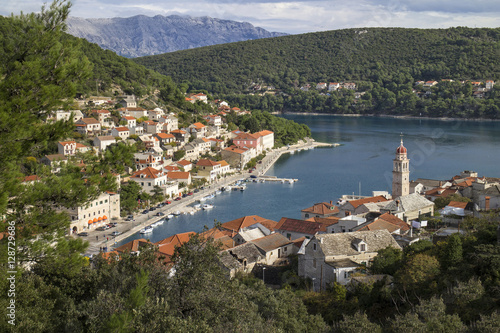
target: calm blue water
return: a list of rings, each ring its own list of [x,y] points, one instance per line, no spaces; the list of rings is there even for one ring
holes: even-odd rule
[[[339,143],[343,145],[335,148],[322,148],[283,155],[266,174],[280,177],[300,179],[296,184],[249,183],[245,192],[236,191],[222,194],[211,201],[216,206],[212,210],[199,212],[194,215],[179,216],[156,228],[149,238],[155,242],[177,233],[189,231],[201,231],[204,225],[212,227],[215,219],[223,223],[247,215],[257,215],[277,221],[282,217],[300,218],[300,211],[316,203],[331,200],[335,202],[343,194],[358,194],[361,186],[361,195],[371,195],[372,190],[382,190],[391,191],[392,171],[392,159],[403,134],[404,144],[407,148],[410,161],[410,179],[424,178],[448,179],[464,170],[473,170],[478,172],[480,176],[500,177],[500,155],[497,147],[500,147],[500,122],[475,122],[401,119],[364,117],[308,116],[293,115],[285,117],[308,125],[311,129],[313,138],[320,142]],[[138,234],[123,240],[119,245],[142,236]]]

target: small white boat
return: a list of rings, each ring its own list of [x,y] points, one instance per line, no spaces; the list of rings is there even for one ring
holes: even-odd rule
[[[203,197],[196,200],[199,202],[203,202],[207,200],[206,197]]]
[[[222,192],[219,190],[218,189],[215,193],[216,195],[220,195]]]
[[[153,230],[154,229],[150,226],[149,226],[147,227],[146,227],[140,230],[140,234],[147,234],[152,232]]]
[[[230,186],[226,186],[225,189],[225,191],[231,191],[232,187]]]
[[[204,210],[212,209],[214,206],[210,204],[205,204],[202,206]]]
[[[175,216],[172,214],[168,214],[167,217],[169,219],[171,219]]]
[[[164,219],[161,219],[155,223],[158,225],[162,225],[164,223]]]
[[[240,191],[242,191],[246,190],[246,186],[244,185],[243,184],[240,188]]]
[[[192,207],[196,209],[201,209],[201,204],[196,204]]]
[[[180,211],[177,211],[173,213],[174,216],[178,216],[182,214],[181,213]]]
[[[190,211],[189,213],[190,215],[194,215],[196,213],[194,211]]]
[[[149,226],[153,227],[153,228],[158,226],[159,225],[158,222],[156,222],[152,224]]]

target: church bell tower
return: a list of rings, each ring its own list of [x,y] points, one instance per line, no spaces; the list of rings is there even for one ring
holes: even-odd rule
[[[407,150],[403,144],[403,139],[401,138],[400,146],[396,149],[396,153],[395,158],[393,161],[393,172],[392,191],[392,195],[393,199],[410,194],[409,167],[409,160],[407,157]]]

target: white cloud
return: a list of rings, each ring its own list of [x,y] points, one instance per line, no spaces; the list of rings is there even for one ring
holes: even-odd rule
[[[439,0],[358,0],[354,1],[328,0],[299,1],[261,0],[197,0],[185,2],[169,0],[74,0],[71,15],[85,18],[128,17],[140,14],[147,16],[181,14],[195,16],[203,16],[240,21],[246,21],[268,30],[292,33],[299,33],[330,30],[355,27],[396,27],[441,28],[455,26],[500,27],[500,1],[494,0]],[[38,11],[45,1],[25,0],[0,0],[0,15],[8,15],[12,12],[17,13],[22,10],[25,12]]]

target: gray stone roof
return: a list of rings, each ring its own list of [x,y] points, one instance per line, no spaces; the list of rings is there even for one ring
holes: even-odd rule
[[[242,265],[241,264],[234,256],[229,253],[225,251],[220,255],[220,260],[223,266],[230,270],[236,269],[235,270],[239,269]]]
[[[327,262],[325,263],[335,268],[349,268],[356,267],[360,266],[360,265],[353,261],[349,259],[341,259],[337,260],[325,261]]]
[[[499,185],[495,185],[488,188],[481,192],[481,195],[492,196],[500,196],[500,187]]]
[[[398,197],[387,205],[385,206],[384,210],[395,211],[402,211],[406,212],[410,211],[414,211],[428,207],[434,205],[434,203],[422,196],[417,193],[413,193],[408,195]],[[399,208],[397,202],[399,200]]]
[[[262,259],[262,255],[256,246],[252,243],[247,243],[240,245],[227,250],[225,252],[231,255],[240,262],[243,262],[244,259],[246,259],[248,263],[253,263],[258,262]]]
[[[274,233],[267,236],[257,239],[253,240],[252,243],[265,252],[268,252],[274,250],[278,248],[292,243],[292,241],[286,238],[286,237],[279,233]]]
[[[345,233],[323,234],[319,234],[315,236],[325,256],[351,255],[355,255],[359,254],[354,245],[354,242],[364,241],[367,245],[366,252],[375,252],[390,246],[401,250],[401,248],[392,236],[387,230],[383,229],[384,230],[349,232]],[[307,245],[310,246],[311,242]]]

